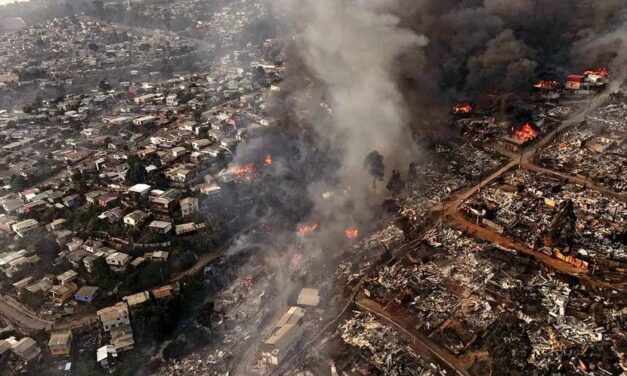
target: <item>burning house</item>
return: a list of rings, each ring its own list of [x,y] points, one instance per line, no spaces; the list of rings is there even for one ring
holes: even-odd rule
[[[604,87],[608,83],[609,72],[604,68],[600,68],[587,70],[582,74],[572,74],[567,76],[564,88],[573,92],[583,94],[589,93],[593,90],[598,90]]]
[[[306,235],[307,234],[315,232],[318,228],[320,226],[316,223],[312,223],[314,224],[299,224],[297,227],[297,233],[302,236]]]
[[[554,80],[541,80],[534,84],[534,88],[544,91],[550,91],[555,90],[558,86],[558,82]]]
[[[472,105],[468,103],[462,103],[452,106],[451,111],[452,114],[459,116],[467,115],[471,113],[474,109]]]
[[[527,122],[518,127],[513,127],[512,131],[510,136],[504,136],[498,141],[498,145],[508,150],[515,151],[520,151],[526,145],[534,140],[539,136],[539,132],[535,128],[530,122]]]

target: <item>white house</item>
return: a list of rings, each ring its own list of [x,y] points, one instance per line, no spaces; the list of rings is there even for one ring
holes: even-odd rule
[[[108,307],[97,311],[97,314],[103,326],[103,329],[107,332],[114,328],[125,325],[130,325],[130,318],[129,313],[128,306],[126,302],[119,302],[113,306]]]
[[[110,254],[105,258],[106,262],[112,270],[117,271],[124,271],[129,263],[130,261],[130,255],[120,252],[115,252]]]

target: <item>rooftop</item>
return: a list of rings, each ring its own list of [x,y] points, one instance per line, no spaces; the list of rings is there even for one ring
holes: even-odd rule
[[[313,306],[318,306],[320,302],[319,290],[311,288],[303,288],[298,296],[297,305]]]
[[[49,340],[48,345],[49,346],[56,346],[67,345],[70,343],[72,335],[71,330],[67,329],[69,330],[57,331],[52,333]]]
[[[151,186],[146,184],[141,183],[133,186],[128,189],[131,192],[143,194],[151,189]]]
[[[97,315],[100,317],[101,321],[108,321],[116,319],[121,316],[128,316],[128,306],[126,302],[119,302],[112,306],[107,307],[97,311]]]

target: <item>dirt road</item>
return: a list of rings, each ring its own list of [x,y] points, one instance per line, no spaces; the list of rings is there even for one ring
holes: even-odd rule
[[[384,309],[381,305],[376,302],[366,298],[361,298],[356,301],[356,305],[362,309],[372,313],[392,324],[406,336],[408,340],[408,345],[418,352],[428,352],[435,358],[450,369],[455,371],[457,375],[470,376],[460,360],[448,351],[440,347],[417,330],[410,320],[405,317],[400,317]]]

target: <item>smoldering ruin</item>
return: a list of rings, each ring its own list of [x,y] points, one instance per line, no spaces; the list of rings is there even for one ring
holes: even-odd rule
[[[611,73],[612,88],[625,79],[622,29],[626,8],[621,2],[519,1],[329,1],[299,1],[275,6],[291,37],[285,39],[284,54],[286,70],[280,90],[269,98],[269,111],[279,118],[281,131],[265,135],[236,153],[236,165],[259,159],[271,150],[280,180],[256,183],[253,195],[274,196],[277,201],[260,200],[271,209],[257,219],[268,226],[260,238],[277,246],[278,268],[267,274],[277,285],[267,290],[273,296],[283,289],[290,305],[275,328],[265,332],[264,344],[253,351],[261,354],[261,361],[247,359],[257,372],[285,372],[296,375],[337,373],[403,375],[420,370],[419,374],[445,374],[465,369],[478,376],[504,367],[521,374],[546,369],[587,371],[596,367],[588,362],[587,344],[602,343],[612,348],[611,355],[596,368],[608,374],[617,372],[621,339],[614,324],[576,323],[563,314],[569,291],[586,291],[587,282],[574,282],[535,262],[518,249],[473,242],[456,232],[447,196],[478,184],[480,195],[460,207],[460,212],[482,212],[471,201],[492,194],[491,186],[481,190],[482,181],[512,158],[519,166],[518,154],[561,126],[586,98],[606,90],[607,74],[587,73],[581,77],[600,77],[594,84],[569,92],[558,79],[599,65]],[[416,327],[400,337],[425,335],[458,357],[443,359],[398,341],[377,315],[392,318],[403,331],[409,321]],[[307,285],[325,292],[322,305],[304,306],[294,297]],[[553,347],[546,353],[548,326],[570,345]],[[328,336],[328,343],[316,346],[322,353],[308,356],[304,350],[322,336]],[[516,187],[542,188],[529,180],[513,183],[506,176],[503,183]],[[480,220],[502,233],[505,226],[482,215]],[[512,236],[525,240],[534,230],[512,230]],[[564,259],[562,251],[544,249],[545,253]],[[347,310],[351,305],[351,298],[364,313]],[[625,211],[616,201],[606,210]],[[542,223],[522,213],[522,222]],[[533,278],[533,287],[523,287],[520,281]],[[565,199],[544,195],[546,201],[561,202]],[[606,306],[615,313],[621,308],[608,301]],[[516,350],[511,355],[499,341]],[[243,333],[263,329],[257,324]],[[280,337],[291,345],[275,344]],[[624,138],[624,120],[618,127]],[[322,358],[328,366],[314,365]],[[572,197],[566,184],[563,195]],[[624,107],[624,101],[607,108]],[[354,367],[362,360],[369,366]],[[527,243],[534,250],[543,246]]]
[[[0,254],[0,269],[10,282],[3,291],[18,308],[50,293],[50,301],[28,311],[28,320],[11,320],[0,305],[0,314],[26,334],[27,323],[53,332],[43,357],[32,337],[3,339],[11,370],[33,372],[50,364],[61,367],[51,351],[64,338],[69,356],[73,334],[81,355],[66,360],[96,374],[130,370],[138,374],[183,375],[432,375],[549,374],[616,375],[626,372],[625,304],[627,265],[627,121],[627,3],[621,0],[239,0],[162,2],[146,5],[140,0],[123,5],[114,1],[85,14],[51,21],[0,38],[0,47],[20,51],[0,61],[15,62],[15,71],[0,75],[25,78],[61,64],[51,57],[36,64],[25,46],[45,45],[60,57],[65,50],[50,40],[58,35],[86,48],[67,63],[88,59],[90,68],[81,71],[81,86],[123,61],[130,80],[101,80],[95,92],[32,100],[20,111],[0,111],[3,163],[15,171],[0,204],[7,213],[0,222],[7,251]],[[53,176],[22,176],[31,161],[30,153],[56,163]],[[163,20],[168,29],[152,34],[128,22],[132,14]],[[43,264],[30,248],[48,246],[48,238],[57,251],[41,252],[53,267],[26,276],[28,267]],[[69,82],[66,74],[52,74],[32,81],[58,89]],[[65,139],[38,143],[33,135],[47,136],[58,123]],[[28,234],[36,228],[44,220],[48,231],[32,242]],[[8,89],[15,94],[32,84],[19,82]],[[64,150],[47,150],[62,142]]]

